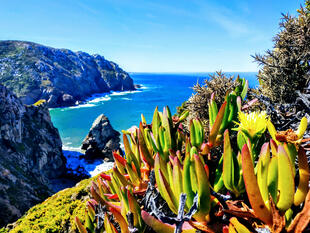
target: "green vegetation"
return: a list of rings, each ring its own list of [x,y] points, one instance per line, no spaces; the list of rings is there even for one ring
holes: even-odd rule
[[[74,217],[79,216],[80,218],[84,218],[85,212],[85,204],[89,198],[89,188],[91,181],[96,178],[92,178],[81,181],[77,186],[63,190],[57,193],[51,197],[47,199],[42,203],[37,205],[32,208],[21,218],[14,224],[14,228],[10,231],[11,233],[32,232],[76,232],[76,226],[74,223]]]
[[[263,95],[270,98],[272,101],[282,103],[290,103],[294,101],[298,95],[296,91],[302,92],[309,86],[310,56],[310,6],[310,2],[306,0],[306,7],[298,10],[298,17],[292,17],[288,15],[284,15],[280,23],[280,31],[274,38],[274,45],[272,50],[268,50],[264,55],[255,55],[255,59],[262,67],[258,75],[260,86],[260,90]]]

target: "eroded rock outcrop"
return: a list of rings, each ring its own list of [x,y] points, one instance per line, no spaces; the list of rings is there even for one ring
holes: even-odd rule
[[[89,159],[102,158],[106,160],[113,160],[112,151],[120,149],[120,137],[119,139],[120,134],[118,131],[114,130],[108,118],[104,114],[100,114],[94,122],[88,134],[82,143],[81,149],[85,151],[85,158]]]
[[[13,94],[6,88],[0,84],[0,211],[0,226],[13,221],[20,217],[24,212],[37,203],[39,203],[52,194],[49,185],[49,181],[62,175],[65,171],[65,159],[62,152],[62,143],[58,131],[52,124],[47,107],[43,104],[39,106],[26,106]]]
[[[16,94],[26,104],[32,104],[41,99],[46,99],[48,107],[57,107],[74,105],[85,99],[95,93],[101,93],[111,91],[115,91],[136,90],[133,82],[128,73],[122,70],[116,63],[106,60],[103,56],[97,55],[90,55],[84,52],[76,52],[66,49],[57,49],[30,42],[20,41],[0,41],[0,82]]]

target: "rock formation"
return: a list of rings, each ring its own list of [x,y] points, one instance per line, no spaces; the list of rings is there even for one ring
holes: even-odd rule
[[[112,91],[136,90],[133,81],[128,74],[124,71],[116,64],[99,55],[90,55],[84,52],[75,52],[65,49],[57,49],[30,42],[18,41],[0,41],[0,82],[16,94],[26,104],[32,104],[41,99],[47,100],[48,107],[57,107],[75,105],[95,93],[100,93]]]
[[[51,121],[48,109],[44,104],[37,106],[26,106],[13,94],[9,91],[4,86],[0,85],[0,211],[0,226],[13,221],[19,217],[32,206],[43,200],[52,193],[49,186],[49,181],[62,175],[65,170],[65,159],[62,153],[62,143],[58,131],[53,125]]]
[[[94,122],[88,134],[82,143],[81,149],[85,151],[85,158],[90,159],[99,158],[103,158],[106,160],[113,160],[112,151],[120,149],[120,137],[119,139],[120,134],[118,131],[114,130],[109,121],[107,117],[103,114],[100,114]]]

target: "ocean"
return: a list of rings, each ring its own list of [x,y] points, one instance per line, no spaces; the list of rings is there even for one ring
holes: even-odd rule
[[[151,122],[154,109],[157,105],[161,111],[166,104],[170,107],[172,114],[176,112],[176,107],[179,106],[192,95],[193,91],[191,87],[197,83],[203,83],[203,80],[208,77],[208,73],[173,74],[130,73],[133,79],[135,84],[141,84],[142,88],[138,90],[130,92],[113,92],[93,95],[86,103],[78,106],[71,107],[50,109],[50,113],[52,121],[59,131],[63,144],[64,150],[78,151],[94,120],[101,114],[105,114],[109,119],[114,129],[118,130],[127,129],[134,125],[138,126],[141,118],[141,113],[143,113],[148,123]],[[257,73],[251,72],[244,72],[239,75],[249,80],[250,87],[254,87],[258,85],[256,78]],[[237,73],[228,73],[226,74],[237,75]]]

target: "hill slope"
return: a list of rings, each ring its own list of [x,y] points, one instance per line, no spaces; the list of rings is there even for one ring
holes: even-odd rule
[[[76,52],[66,49],[57,49],[30,42],[20,41],[0,41],[0,82],[16,94],[26,104],[32,104],[41,99],[46,99],[49,107],[70,106],[84,100],[93,94],[111,91],[135,90],[133,82],[128,73],[124,71],[116,64],[99,55],[90,55],[84,52]]]

